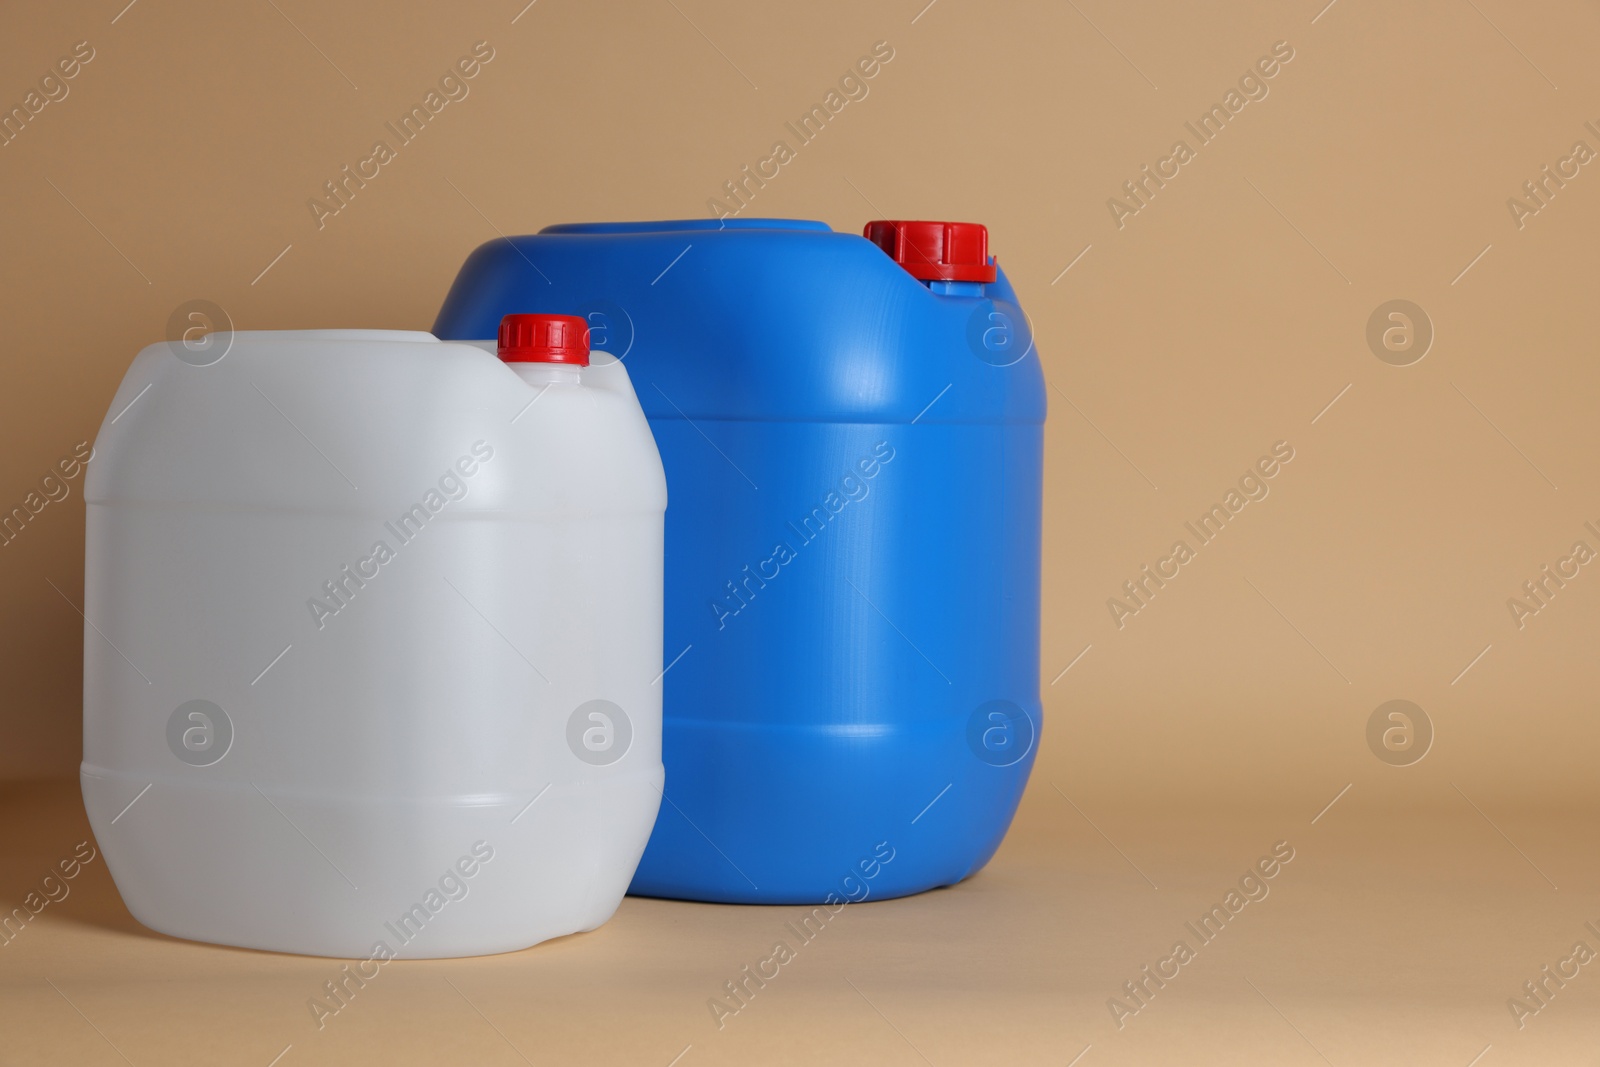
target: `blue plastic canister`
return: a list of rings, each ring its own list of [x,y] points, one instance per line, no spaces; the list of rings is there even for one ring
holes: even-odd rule
[[[666,798],[630,892],[720,902],[809,903],[899,896],[957,882],[982,867],[1000,846],[1028,779],[1040,735],[1039,622],[1044,381],[1028,323],[1007,280],[987,254],[987,232],[976,224],[872,222],[864,239],[809,220],[731,219],[565,225],[481,245],[462,268],[433,328],[441,339],[490,339],[506,312],[573,313],[589,319],[592,346],[624,359],[658,444],[667,477],[663,756]]]

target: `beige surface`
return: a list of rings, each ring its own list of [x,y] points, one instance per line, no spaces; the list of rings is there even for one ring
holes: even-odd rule
[[[1539,866],[1538,870],[1472,811],[1437,817],[1363,807],[1349,795],[1324,814],[1287,807],[1164,818],[1136,817],[1113,806],[1084,809],[1115,846],[1040,777],[1011,836],[990,868],[957,887],[902,900],[849,905],[806,944],[792,934],[805,908],[732,907],[628,898],[606,927],[517,953],[475,960],[391,962],[319,1029],[307,1001],[339,974],[337,962],[198,945],[151,934],[127,916],[99,859],[0,952],[0,1055],[6,1063],[161,1064],[266,1064],[291,1045],[281,1064],[435,1063],[609,1063],[678,1064],[1065,1064],[1091,1045],[1079,1067],[1125,1064],[1465,1064],[1490,1065],[1592,1063],[1600,1037],[1600,962],[1589,965],[1519,1030],[1505,1002],[1581,940],[1600,948],[1584,921],[1600,924],[1600,863],[1589,846],[1593,821],[1568,818],[1496,819]],[[0,842],[8,859],[0,900],[9,909],[88,833],[74,791],[10,790],[0,806]],[[1208,946],[1187,931],[1277,841],[1288,841],[1295,854]],[[1182,938],[1196,954],[1120,1031],[1105,1003]],[[795,957],[719,1029],[707,1003],[784,939]]]
[[[1600,14],[1569,0],[1529,11],[1503,0],[1378,4],[965,3],[512,2],[183,5],[113,0],[0,15],[0,103],[8,107],[85,39],[95,54],[0,154],[6,337],[0,348],[0,508],[19,502],[98,425],[128,361],[187,299],[217,300],[240,328],[427,327],[460,261],[478,242],[564,220],[694,216],[880,40],[895,58],[759,195],[747,213],[817,217],[847,231],[876,216],[980,219],[1033,318],[1052,391],[1047,440],[1043,744],[1021,823],[991,870],[959,890],[852,910],[725,1031],[711,1029],[703,1001],[782,929],[784,913],[630,901],[603,931],[505,959],[398,969],[321,1034],[308,1031],[303,1004],[326,964],[183,945],[140,932],[119,907],[101,864],[0,956],[0,1060],[115,1063],[115,1056],[43,979],[54,981],[135,1062],[265,1063],[292,1041],[292,1057],[356,1063],[387,1044],[433,1063],[454,1052],[518,1062],[445,976],[536,1063],[588,1043],[630,1062],[768,1061],[870,1055],[916,1061],[885,1016],[935,1063],[970,1062],[1005,1041],[1023,1062],[1112,1061],[1317,1062],[1269,1000],[1333,1062],[1466,1063],[1593,1061],[1597,1046],[1588,971],[1518,1033],[1503,1002],[1595,921],[1600,571],[1591,563],[1519,630],[1506,602],[1600,522],[1594,299],[1600,179],[1587,164],[1519,227],[1506,202],[1581,141],[1600,151]],[[0,780],[71,777],[78,759],[82,510],[77,480],[0,551]],[[1118,1033],[1103,1001],[1277,839],[1301,850],[1271,893]],[[1280,440],[1296,457],[1145,609],[1118,630],[1105,604]],[[306,205],[481,40],[495,51],[458,99],[320,229]],[[1282,40],[1294,57],[1120,229],[1107,205]],[[3,817],[0,890],[15,900],[83,835],[70,786],[42,812],[16,792]],[[1420,764],[1385,767],[1366,742],[1372,710],[1399,697],[1425,708],[1438,736]],[[1420,363],[1393,367],[1368,350],[1368,316],[1402,297],[1425,309],[1436,335]],[[1052,788],[1053,780],[1163,888],[1154,891]]]

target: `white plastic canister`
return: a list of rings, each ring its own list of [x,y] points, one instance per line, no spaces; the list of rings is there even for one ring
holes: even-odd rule
[[[102,425],[88,476],[83,794],[92,827],[123,898],[137,920],[163,933],[216,943],[367,960],[494,954],[600,925],[617,909],[661,802],[662,538],[665,486],[657,449],[622,364],[597,352],[594,365],[529,363],[521,374],[482,347],[409,332],[328,330],[223,334],[147,347],[133,362]],[[526,381],[548,365],[560,380]]]

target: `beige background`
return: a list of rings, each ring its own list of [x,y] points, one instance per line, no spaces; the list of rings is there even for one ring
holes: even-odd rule
[[[347,1063],[380,1046],[520,1063],[492,1029],[498,1023],[534,1063],[562,1048],[645,1062],[821,1058],[970,1062],[1007,1040],[1019,1062],[1153,1062],[1469,1062],[1594,1062],[1600,977],[1582,976],[1521,1032],[1503,1002],[1600,918],[1595,841],[1600,564],[1591,564],[1519,631],[1505,602],[1600,520],[1594,313],[1600,180],[1590,164],[1519,230],[1505,202],[1600,126],[1600,12],[1569,1],[1528,10],[1502,0],[1207,5],[1076,3],[738,4],[711,0],[363,5],[260,0],[225,6],[114,0],[0,13],[0,102],[9,107],[82,39],[96,56],[0,155],[6,336],[0,409],[0,503],[9,508],[98,424],[129,360],[187,299],[217,300],[240,328],[364,326],[427,329],[460,260],[482,240],[576,219],[693,217],[880,39],[896,55],[747,212],[819,218],[845,231],[879,216],[979,219],[1033,319],[1049,382],[1043,632],[1045,740],[1017,829],[990,870],[955,890],[849,912],[855,927],[735,1037],[709,1029],[702,1002],[784,922],[770,911],[631,901],[602,932],[491,962],[410,966],[338,1039],[307,1038],[302,1003],[325,963],[189,946],[140,931],[96,863],[78,892],[0,954],[0,1019],[39,1027],[17,1061],[116,1061],[87,1019],[134,1062],[266,1062],[286,1043],[294,1057]],[[0,552],[0,779],[7,779],[0,892],[14,902],[85,832],[72,785],[79,743],[82,515],[78,482]],[[1120,1033],[1103,1001],[1278,838],[1302,850],[1259,918]],[[1104,603],[1281,439],[1297,457],[1144,611],[1117,630]],[[458,100],[319,231],[305,203],[481,39],[496,55]],[[1106,205],[1281,40],[1295,55],[1215,141],[1119,230]],[[1386,767],[1366,747],[1367,717],[1392,698],[1415,700],[1437,728],[1433,749],[1414,767]],[[1364,338],[1373,309],[1396,297],[1420,304],[1437,334],[1425,359],[1403,368],[1379,361]],[[481,992],[481,1021],[436,976]],[[172,974],[171,987],[117,981]]]

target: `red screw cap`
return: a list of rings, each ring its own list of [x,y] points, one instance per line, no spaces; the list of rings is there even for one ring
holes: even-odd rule
[[[924,281],[959,281],[988,283],[996,281],[997,272],[987,252],[987,229],[983,224],[955,222],[893,220],[873,220],[866,225],[863,234],[915,277]]]
[[[498,342],[498,356],[504,362],[535,362],[564,364],[585,367],[590,363],[589,328],[585,319],[575,316],[548,314],[506,314],[501,321]]]

